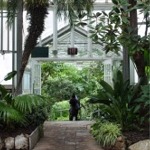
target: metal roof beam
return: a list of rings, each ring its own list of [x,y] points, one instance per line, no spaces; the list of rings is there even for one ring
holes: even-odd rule
[[[98,11],[103,10],[111,10],[111,9],[113,5],[113,3],[107,2],[96,2],[98,3],[94,3],[94,9],[92,9]],[[55,6],[51,5],[50,4],[49,10],[53,10],[53,7]]]
[[[41,61],[102,61],[110,59],[115,60],[122,60],[122,57],[117,56],[119,57],[112,57],[112,58],[104,56],[105,57],[101,56],[103,57],[83,57],[85,58],[81,57],[83,58],[78,57],[78,58],[73,56],[71,57],[65,57],[61,58],[57,57],[49,58],[32,58],[32,60]]]

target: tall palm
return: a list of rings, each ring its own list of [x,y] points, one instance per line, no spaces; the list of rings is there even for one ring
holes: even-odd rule
[[[19,69],[19,79],[17,84],[16,93],[17,93],[21,85],[22,80],[25,69],[29,59],[31,53],[35,46],[36,46],[38,37],[40,36],[44,29],[44,21],[47,14],[48,14],[49,0],[22,0],[23,2],[23,6],[27,11],[28,17],[29,19],[28,34],[25,41],[24,45],[24,49],[22,57],[21,66]],[[20,1],[21,0],[5,0],[7,1],[8,19],[8,23],[11,24],[14,19],[17,8],[18,8],[19,10],[18,5]]]
[[[23,75],[31,53],[35,46],[36,46],[38,37],[40,36],[44,29],[44,23],[46,15],[48,14],[49,0],[24,0],[24,5],[27,11],[27,13],[29,16],[29,21],[28,34],[26,38],[26,40],[24,44],[24,51],[23,53],[21,65],[19,79],[17,86],[17,90],[19,89],[22,81]],[[64,18],[69,18],[70,24],[72,25],[75,18],[78,17],[83,14],[84,11],[90,12],[93,6],[94,0],[55,0],[54,3],[58,4],[57,11],[58,16],[60,16],[64,15],[66,17]],[[16,5],[19,0],[7,0],[8,6],[8,19],[10,22],[13,17],[14,19],[14,14],[17,7],[17,5]]]

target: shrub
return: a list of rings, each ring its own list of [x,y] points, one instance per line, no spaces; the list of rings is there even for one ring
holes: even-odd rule
[[[52,106],[51,111],[49,118],[49,120],[55,120],[59,119],[60,120],[62,118],[68,118],[69,120],[69,110],[70,106],[69,105],[69,101],[63,101],[61,102],[57,102]]]
[[[121,71],[117,70],[118,71],[114,73],[113,84],[113,86],[109,85],[108,83],[103,80],[100,81],[100,85],[102,86],[102,89],[99,89],[97,95],[90,97],[92,98],[88,101],[92,104],[99,104],[100,108],[100,112],[103,118],[104,118],[111,122],[116,122],[122,126],[120,127],[124,130],[127,130],[133,128],[133,126],[137,126],[138,124],[136,123],[140,121],[138,113],[139,109],[140,109],[139,104],[135,103],[134,96],[135,92],[135,88],[132,84],[131,86],[129,80],[125,81],[123,79],[123,75]]]
[[[0,84],[0,128],[7,129],[13,129],[19,126],[23,127],[32,126],[30,125],[37,126],[42,123],[47,119],[48,106],[48,102],[43,96],[34,94],[23,94],[15,96],[14,96],[6,90],[4,86]],[[17,71],[13,71],[13,72],[8,73],[4,80],[8,80],[15,76],[16,72]]]
[[[117,136],[118,138],[121,134],[121,129],[118,124],[108,122],[100,123],[102,122],[98,122],[94,124],[91,127],[91,132],[95,138],[98,143],[102,146],[105,147],[109,147],[115,144],[115,143],[117,139]]]

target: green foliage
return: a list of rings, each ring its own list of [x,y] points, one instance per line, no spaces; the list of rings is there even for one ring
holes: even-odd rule
[[[71,93],[75,92],[76,94],[76,90],[73,83],[67,79],[61,78],[54,78],[56,79],[49,80],[45,85],[42,90],[43,90],[44,93],[48,93],[46,94],[52,96],[50,97],[55,99],[55,101],[62,101],[64,99],[69,99],[71,94]]]
[[[28,124],[25,126],[33,126],[35,127],[43,124],[45,120],[47,120],[49,115],[49,111],[48,107],[49,108],[46,103],[44,103],[42,104],[32,108],[32,112],[27,112],[26,111],[25,116],[28,121]]]
[[[7,2],[6,1],[2,1],[1,3],[0,1],[0,10],[3,9],[3,10],[6,9],[7,5]]]
[[[29,122],[29,116],[25,114],[30,114],[32,118],[32,123],[33,121],[36,125],[40,122],[38,121],[41,120],[42,123],[46,118],[46,113],[43,112],[49,111],[47,106],[48,102],[43,97],[39,95],[27,94],[15,96],[15,97],[7,91],[4,87],[5,86],[0,85],[0,91],[1,95],[0,100],[0,125],[4,127],[5,128],[13,128],[17,125],[27,126],[31,120]],[[41,118],[39,119],[37,119],[38,117],[37,113],[41,113],[41,117],[42,115],[42,112],[44,117],[45,114],[45,118],[42,120]],[[7,75],[7,79],[11,79],[12,76],[13,78],[15,74],[14,73],[10,73]],[[42,106],[42,111],[39,111],[39,110]],[[34,120],[33,117],[33,116],[36,116]],[[33,111],[34,109],[34,113]]]
[[[80,99],[85,97],[98,88],[98,84],[97,80],[101,79],[103,76],[103,67],[101,63],[96,63],[90,62],[92,63],[88,66],[83,67],[83,69],[79,69],[73,65],[66,64],[62,63],[56,63],[50,62],[52,63],[46,63],[42,64],[42,95],[47,96],[56,101],[60,101],[64,99],[66,100],[70,99],[71,94],[74,93],[78,93],[78,96]]]
[[[79,112],[80,118],[80,120],[89,120],[93,119],[92,113],[93,115],[93,110],[96,110],[97,108],[97,106],[96,105],[92,105],[88,103],[88,99],[90,98],[86,97],[80,100],[80,104],[81,108]]]
[[[138,4],[132,8],[131,6],[129,9],[129,5],[128,1],[124,1],[114,0],[113,3],[115,4],[110,12],[107,13],[102,11],[103,12],[98,12],[91,17],[91,26],[90,24],[91,31],[90,31],[92,35],[91,36],[92,39],[97,42],[102,41],[104,46],[104,50],[105,50],[107,54],[110,50],[116,53],[120,52],[121,46],[127,47],[130,55],[132,56],[136,51],[143,51],[148,50],[148,46],[147,48],[145,47],[147,44],[149,37],[150,36],[146,34],[144,37],[142,37],[136,34],[133,34],[135,29],[132,29],[132,27],[130,27],[130,21],[128,15],[132,10],[137,9],[139,8],[139,4]],[[146,11],[143,13],[147,14],[149,9],[148,5],[144,4],[144,2],[142,2],[143,4],[143,8],[141,4],[140,7],[140,9]],[[148,25],[145,27],[148,28]],[[144,20],[146,19],[144,16]],[[144,38],[145,40],[142,39]]]
[[[150,84],[142,86],[141,87],[141,96],[135,101],[138,103],[142,114],[141,115],[141,119],[140,117],[141,121],[141,124],[146,123],[148,123],[150,120],[149,115],[150,117],[150,110],[149,112],[150,106]],[[143,111],[144,109],[144,113]]]
[[[77,93],[77,94],[82,106],[83,106],[79,113],[80,117],[80,119],[91,119],[92,106],[86,103],[86,100],[81,100],[85,97],[86,97],[94,91],[95,94],[99,87],[98,80],[100,80],[103,76],[103,66],[100,62],[96,63],[92,62],[87,66],[87,65],[80,70],[72,65],[61,63],[54,63],[52,62],[48,63],[43,63],[42,66],[42,95],[43,95],[49,99],[51,109],[51,113],[49,118],[53,120],[58,119],[63,119],[62,117],[68,117],[69,119],[68,114],[69,106],[63,107],[64,105],[62,101],[62,104],[56,103],[54,102],[57,102],[70,99],[72,93]],[[62,116],[60,116],[60,113],[58,113],[58,109],[63,110],[61,109],[66,109],[66,111],[64,111]],[[55,111],[55,105],[59,105],[59,106],[57,106]]]
[[[65,117],[61,116],[57,118],[57,121],[68,121],[68,117],[70,116]]]
[[[7,6],[8,13],[7,14],[7,18],[8,20],[7,21],[8,25],[13,25],[11,24],[15,21],[14,20],[17,8],[18,0],[7,0],[6,6]]]
[[[111,10],[106,12],[102,11],[94,14],[89,17],[91,22],[89,26],[92,40],[99,44],[103,46],[106,53],[113,52],[119,55],[122,50],[122,47],[124,47],[124,51],[128,51],[128,53],[130,57],[135,65],[135,70],[136,68],[140,81],[139,79],[140,84],[147,84],[147,75],[148,77],[150,71],[149,56],[150,55],[149,46],[150,36],[148,30],[150,26],[149,15],[150,17],[150,6],[149,8],[150,3],[149,0],[142,0],[144,1],[138,0],[133,2],[124,0],[112,0],[113,4],[114,4]],[[141,22],[145,24],[145,31],[143,31],[144,35],[138,35],[138,31],[142,25],[138,26],[137,24],[138,20],[136,13],[136,12],[140,12],[139,15],[143,14],[143,17]],[[80,20],[77,24],[82,26],[84,24],[82,23],[87,24],[83,17],[83,21]],[[143,56],[144,53],[144,58]]]
[[[41,105],[42,104],[46,104],[47,102],[43,97],[39,95],[29,94],[25,94],[23,95],[19,95],[14,98],[13,106],[19,110],[19,111],[24,113],[29,112],[31,113],[32,112],[32,108],[34,108]]]
[[[57,102],[53,105],[52,104],[51,111],[49,116],[49,120],[68,120],[69,118],[69,112],[70,106],[69,101],[63,100],[65,101]],[[94,107],[87,102],[88,100],[87,96],[86,98],[82,99],[79,99],[81,108],[79,111],[79,114],[78,115],[80,120],[87,120],[91,119],[91,114],[94,108],[95,110],[95,107]]]
[[[29,120],[29,115],[26,116],[26,114],[30,114],[31,117],[30,118],[32,118],[32,122],[36,122],[39,125],[38,123],[40,119],[38,120],[37,121],[38,115],[39,114],[36,114],[41,112],[39,110],[42,105],[43,107],[43,112],[41,111],[42,114],[44,111],[48,111],[46,104],[48,104],[41,96],[37,95],[25,94],[27,95],[20,95],[13,98],[8,101],[13,101],[10,103],[6,103],[8,102],[4,99],[3,98],[0,102],[0,114],[1,124],[6,126],[8,129],[10,126],[14,126],[17,124],[15,123],[25,126],[27,126],[29,122],[32,123]],[[34,118],[33,120],[33,116],[36,116],[35,120]],[[42,120],[41,120],[42,122],[44,121]]]
[[[62,17],[63,15],[64,19],[68,18],[71,26],[75,23],[74,22],[76,19],[81,17],[85,12],[90,13],[93,7],[94,0],[87,0],[73,1],[59,0],[54,1],[56,2],[57,5],[58,3],[57,9],[57,13],[59,17]]]
[[[9,73],[8,73],[4,79],[5,81],[9,80],[14,77],[17,73],[17,71],[13,71]]]
[[[150,84],[142,86],[141,87],[142,91],[141,92],[141,97],[136,100],[139,102],[144,102],[144,107],[149,107],[150,105],[150,100],[149,102],[150,94]]]
[[[23,124],[26,123],[25,117],[24,117],[23,113],[19,112],[18,110],[14,108],[10,105],[4,102],[5,101],[0,101],[0,124],[3,126],[9,127],[14,125],[12,125],[14,122]]]
[[[108,122],[103,122],[105,123],[99,122],[94,123],[91,127],[91,132],[95,138],[98,143],[102,146],[105,147],[109,147],[115,144],[117,137],[119,137],[121,134],[121,128],[116,124]]]
[[[115,74],[113,80],[113,87],[101,79],[100,84],[102,87],[103,88],[98,91],[97,95],[93,96],[92,97],[89,101],[90,103],[94,103],[99,104],[100,113],[104,114],[106,115],[101,117],[104,117],[110,121],[116,121],[119,125],[120,123],[121,127],[123,130],[128,129],[133,125],[134,127],[139,120],[138,112],[140,108],[139,105],[136,105],[134,100],[133,98],[135,93],[134,92],[134,86],[130,85],[129,82],[130,81],[123,81],[123,77],[121,71],[118,70]]]
[[[51,111],[49,118],[49,120],[60,120],[66,118],[67,118],[68,121],[69,117],[69,112],[70,106],[69,101],[64,101],[60,102],[57,102],[52,106]]]

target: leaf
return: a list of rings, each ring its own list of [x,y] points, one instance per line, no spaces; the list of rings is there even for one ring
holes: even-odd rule
[[[123,24],[124,23],[126,24],[129,23],[129,19],[128,21],[127,17],[122,17]]]
[[[15,97],[14,103],[14,107],[20,111],[24,113],[27,112],[32,112],[32,108],[33,108],[40,105],[44,104],[48,103],[47,102],[43,97],[39,95],[29,94],[21,94],[23,95],[19,95]]]
[[[102,12],[103,14],[108,17],[107,13],[103,11]]]
[[[116,13],[120,13],[120,12],[119,8],[114,6],[113,8]]]
[[[23,124],[25,123],[25,118],[23,114],[9,105],[6,104],[0,101],[0,114],[1,118],[6,125],[10,125],[8,124],[15,122],[13,121],[18,122],[20,123]]]
[[[112,2],[116,5],[118,5],[118,1],[116,0],[112,0]]]
[[[0,88],[1,98],[2,99],[5,97],[8,92],[3,85],[0,84]]]
[[[112,88],[108,83],[103,80],[101,80],[100,83],[106,92],[110,93],[109,94],[113,95],[113,93],[114,93]]]
[[[6,81],[9,80],[14,77],[17,73],[17,71],[13,71],[9,73],[5,76],[4,80]]]

